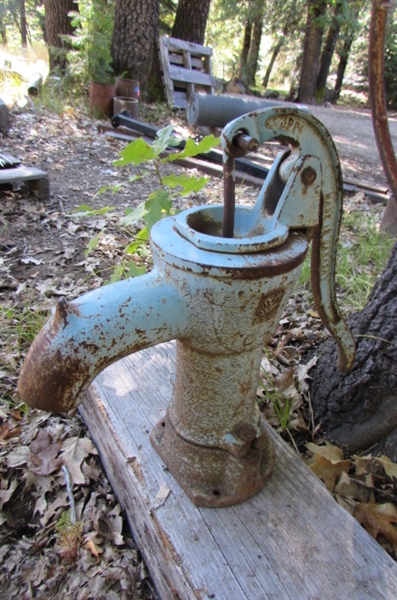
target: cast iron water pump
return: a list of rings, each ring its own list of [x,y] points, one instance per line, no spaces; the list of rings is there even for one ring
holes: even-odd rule
[[[176,479],[195,504],[216,507],[227,506],[247,499],[262,488],[273,467],[273,447],[255,400],[263,346],[271,337],[298,276],[310,242],[312,246],[312,288],[317,311],[339,346],[339,369],[349,371],[354,359],[354,342],[337,307],[334,289],[336,247],[342,210],[342,184],[340,166],[332,139],[321,123],[304,110],[285,108],[272,108],[245,115],[230,123],[222,132],[225,166],[225,204],[191,209],[160,221],[152,229],[153,270],[147,275],[113,284],[88,293],[71,302],[60,300],[53,316],[36,338],[26,358],[19,380],[19,393],[28,404],[46,410],[63,412],[77,406],[94,377],[109,364],[131,353],[176,338],[176,364],[173,394],[165,418],[158,423],[151,434],[152,444]],[[280,140],[291,148],[276,159],[253,208],[234,204],[234,159],[270,139]]]

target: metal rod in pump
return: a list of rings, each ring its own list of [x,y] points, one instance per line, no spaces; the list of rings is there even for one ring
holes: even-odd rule
[[[252,137],[247,135],[243,132],[239,132],[233,138],[232,143],[224,153],[224,165],[223,169],[224,185],[224,201],[223,224],[223,237],[228,238],[233,238],[234,234],[235,197],[235,158],[241,157],[249,153],[257,150],[259,146],[258,140]]]

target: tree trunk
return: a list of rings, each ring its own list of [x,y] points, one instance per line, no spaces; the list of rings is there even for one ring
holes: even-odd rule
[[[350,52],[354,39],[354,34],[345,39],[340,55],[339,61],[337,69],[337,74],[334,88],[333,101],[335,104],[339,99],[340,95],[343,84],[344,76],[346,71],[347,63],[349,58]]]
[[[376,444],[395,461],[397,457],[397,351],[396,328],[397,300],[397,243],[393,249],[387,267],[374,287],[364,309],[350,318],[348,324],[356,340],[357,346],[355,362],[350,374],[344,375],[336,371],[337,350],[334,343],[328,342],[319,351],[320,358],[314,371],[311,389],[312,404],[316,423],[320,423],[327,439],[344,446],[351,452],[368,449]]]
[[[284,35],[278,40],[276,45],[273,50],[271,58],[267,68],[266,71],[265,75],[263,79],[262,84],[265,88],[267,88],[272,70],[273,70],[274,65],[278,55],[285,41]]]
[[[174,23],[172,29],[171,36],[180,39],[204,45],[205,33],[210,7],[211,0],[179,0]]]
[[[252,26],[253,24],[249,17],[245,23],[243,43],[240,59],[240,70],[239,77],[244,80],[246,72],[249,53],[250,48],[251,44],[252,30]]]
[[[21,30],[21,40],[22,48],[26,49],[28,44],[27,43],[27,30],[26,11],[25,0],[20,0],[20,8]]]
[[[50,73],[57,72],[61,74],[65,73],[67,65],[67,61],[66,56],[69,45],[62,37],[64,35],[73,35],[73,28],[71,24],[71,18],[67,15],[71,11],[75,11],[77,7],[74,0],[44,0],[46,29],[47,41],[49,51]]]
[[[263,17],[263,13],[260,13],[254,20],[250,49],[247,64],[245,84],[250,85],[255,85],[255,79],[256,73],[258,66],[258,62],[261,39],[262,35]]]
[[[297,102],[310,104],[315,102],[315,98],[318,68],[321,45],[324,27],[322,22],[322,18],[325,14],[327,6],[326,0],[308,0],[308,9],[305,33],[303,54],[298,95]]]
[[[160,100],[164,99],[164,88],[162,84],[158,44],[159,34],[159,0],[117,0],[115,10],[115,25],[112,42],[112,48],[113,68],[116,74],[121,75],[140,81],[141,96],[148,101]]]
[[[316,96],[319,100],[325,100],[327,81],[332,60],[341,27],[341,15],[343,7],[343,0],[338,0],[335,6],[335,10],[323,49],[321,54],[319,72],[318,71]]]

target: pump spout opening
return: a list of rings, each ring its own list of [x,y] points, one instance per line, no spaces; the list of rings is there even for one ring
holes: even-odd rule
[[[26,357],[18,382],[18,394],[30,406],[51,412],[67,412],[79,404],[88,386],[98,373],[117,360],[142,349],[176,338],[185,326],[186,309],[175,289],[164,280],[163,276],[155,270],[149,274],[132,280],[122,281],[90,292],[71,302],[60,300],[52,317],[37,336]]]

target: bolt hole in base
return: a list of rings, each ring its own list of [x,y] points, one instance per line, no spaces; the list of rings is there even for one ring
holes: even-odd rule
[[[213,490],[213,495],[215,496],[219,496],[220,494],[221,493],[217,490]]]

